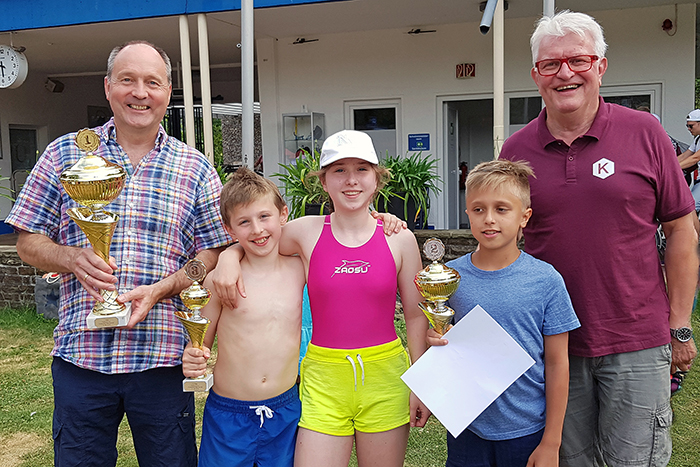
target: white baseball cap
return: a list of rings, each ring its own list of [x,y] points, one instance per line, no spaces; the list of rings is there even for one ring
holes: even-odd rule
[[[328,137],[323,144],[320,159],[320,167],[324,167],[337,161],[346,158],[356,158],[361,159],[373,164],[379,164],[377,155],[371,139],[369,135],[360,131],[350,130],[343,130]]]
[[[690,112],[687,117],[687,121],[700,122],[700,109],[695,109]]]

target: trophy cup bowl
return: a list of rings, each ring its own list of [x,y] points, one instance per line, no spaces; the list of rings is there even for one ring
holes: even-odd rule
[[[206,267],[201,260],[192,259],[185,266],[185,274],[194,283],[182,291],[180,296],[186,308],[192,311],[178,311],[174,313],[185,329],[193,347],[202,350],[205,336],[211,320],[201,315],[201,309],[208,303],[212,293],[200,284],[206,275]],[[202,392],[207,391],[213,386],[213,374],[205,374],[195,378],[184,378],[183,383],[183,392]]]
[[[94,154],[100,143],[99,137],[92,130],[84,129],[77,133],[75,141],[80,150],[88,151],[76,163],[64,171],[59,178],[67,194],[82,207],[68,209],[67,213],[78,225],[86,235],[95,252],[108,264],[112,238],[119,218],[116,214],[103,210],[104,206],[115,200],[123,189],[127,174],[122,167]],[[90,329],[127,326],[130,315],[130,304],[125,305],[117,302],[118,291],[99,290],[104,301],[96,303],[87,319],[87,325]]]
[[[62,173],[60,179],[66,191],[71,198],[80,204],[95,212],[100,212],[104,206],[115,200],[122,190],[125,182],[126,173],[122,167],[93,154],[88,153],[75,164]]]
[[[419,305],[433,327],[439,334],[443,335],[455,312],[444,303],[454,294],[458,287],[461,279],[459,273],[455,270],[446,266],[438,261],[444,256],[444,245],[438,238],[430,238],[425,242],[423,250],[426,257],[433,262],[416,274],[414,281],[418,290],[426,300]]]

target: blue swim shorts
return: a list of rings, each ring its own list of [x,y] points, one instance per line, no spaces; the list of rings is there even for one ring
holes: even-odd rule
[[[295,385],[284,393],[271,399],[260,401],[241,401],[220,396],[211,390],[207,399],[204,411],[202,435],[199,458],[199,467],[238,466],[279,467],[292,467],[293,463],[298,421],[301,413],[301,404],[298,393],[298,387]]]

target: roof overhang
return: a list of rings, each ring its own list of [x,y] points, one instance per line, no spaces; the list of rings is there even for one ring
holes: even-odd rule
[[[241,7],[241,0],[124,0],[117,2],[106,2],[102,0],[30,0],[24,1],[4,2],[2,8],[3,12],[0,16],[0,32],[116,21],[151,18],[167,16],[230,11],[239,11]],[[313,3],[322,3],[344,0],[255,0],[254,8],[262,8],[299,5]]]

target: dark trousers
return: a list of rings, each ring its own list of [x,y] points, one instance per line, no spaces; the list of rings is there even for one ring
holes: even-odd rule
[[[543,435],[544,429],[530,435],[507,440],[493,441],[483,439],[466,428],[456,439],[448,432],[447,436],[448,458],[445,467],[525,467],[531,454],[540,443]]]
[[[194,394],[182,392],[182,366],[158,368],[137,373],[119,374],[105,374],[80,368],[55,356],[52,365],[54,396],[53,438],[56,467],[81,466],[107,467],[116,465],[117,455],[116,444],[118,429],[125,413],[129,421],[139,465],[153,467],[195,467],[197,463],[197,452],[195,435]]]

